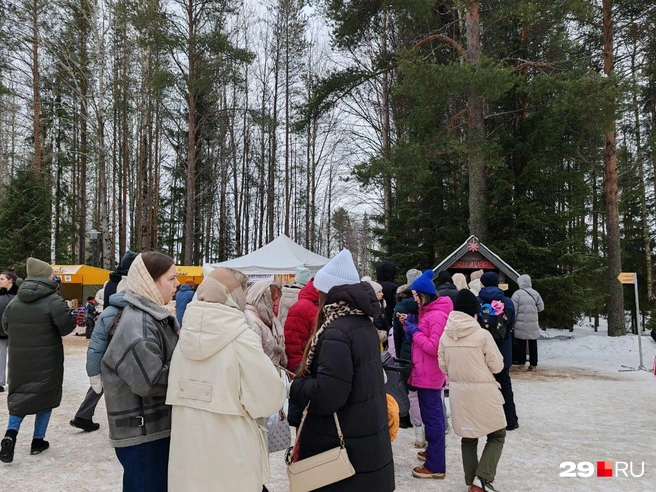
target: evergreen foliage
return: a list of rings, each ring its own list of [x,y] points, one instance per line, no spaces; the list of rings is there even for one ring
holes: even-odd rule
[[[397,139],[389,155],[373,158],[357,167],[357,176],[366,187],[381,187],[381,177],[391,174],[394,185],[392,214],[386,227],[382,227],[384,217],[378,217],[381,226],[375,229],[382,247],[379,256],[394,260],[401,269],[434,267],[468,236],[468,179],[467,100],[473,96],[485,100],[485,140],[479,142],[486,168],[488,236],[483,241],[519,272],[529,272],[549,307],[541,318],[545,325],[569,329],[584,312],[603,312],[608,295],[597,287],[606,281],[601,250],[591,248],[591,216],[603,209],[603,201],[590,198],[600,190],[592,187],[603,161],[603,131],[607,115],[617,110],[611,102],[623,94],[615,79],[599,76],[600,45],[595,44],[597,14],[590,3],[564,0],[556,2],[481,2],[483,39],[480,63],[475,67],[464,61],[455,45],[465,47],[463,10],[437,2],[327,2],[327,11],[335,24],[334,37],[337,45],[354,51],[377,34],[383,14],[393,18],[389,36],[395,43],[391,54],[372,61],[371,78],[385,63],[397,78],[393,90],[393,112]],[[317,108],[346,91],[364,75],[350,67],[324,81],[323,99],[314,103]],[[625,234],[633,234],[638,256],[642,237],[631,217],[640,218],[640,211],[624,203]],[[595,244],[600,244],[604,230],[593,232]],[[629,190],[636,185],[626,181],[626,173],[621,186]],[[572,36],[573,19],[581,36]]]
[[[23,267],[27,258],[31,256],[46,261],[50,261],[50,229],[51,213],[50,189],[40,181],[33,171],[29,170],[18,170],[6,185],[2,186],[2,191],[0,201],[0,249],[0,265],[14,265],[19,268]]]

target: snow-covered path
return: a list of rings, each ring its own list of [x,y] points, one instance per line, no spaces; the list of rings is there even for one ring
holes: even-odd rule
[[[618,372],[622,365],[638,366],[637,343],[634,335],[611,340],[604,333],[592,334],[589,329],[580,328],[569,340],[552,339],[539,341],[540,357],[539,370],[534,373],[515,370],[511,371],[521,428],[508,434],[495,485],[502,492],[547,491],[656,492],[656,377],[648,372]],[[65,339],[66,361],[64,396],[62,406],[54,411],[47,437],[52,447],[39,456],[29,456],[33,417],[27,417],[19,435],[14,463],[0,465],[0,490],[13,492],[66,491],[119,491],[121,487],[121,468],[107,442],[104,402],[99,405],[95,419],[101,423],[100,431],[87,434],[70,427],[68,423],[88,388],[85,373],[86,339],[70,336]],[[458,437],[451,432],[447,436],[447,475],[444,481],[413,479],[409,471],[417,464],[412,429],[401,430],[394,447],[397,490],[408,492],[430,491],[465,492]],[[645,461],[645,474],[640,478],[559,478],[560,463],[565,461],[578,462],[617,461],[634,462],[634,472],[640,473],[640,463]],[[271,455],[272,474],[269,489],[273,492],[283,492],[288,489],[281,452]],[[643,337],[645,361],[650,368],[656,354],[656,344],[648,337]],[[7,423],[6,392],[0,395],[0,427]],[[551,331],[550,335],[570,335]]]

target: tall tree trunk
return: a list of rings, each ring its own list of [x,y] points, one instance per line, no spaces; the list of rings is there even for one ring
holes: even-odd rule
[[[80,59],[80,148],[79,197],[79,261],[81,265],[86,263],[87,206],[87,173],[88,151],[87,145],[88,131],[88,58],[87,50],[88,22],[86,4],[82,5],[78,14],[78,20]]]
[[[388,170],[390,166],[391,141],[391,132],[390,115],[391,111],[390,102],[390,95],[391,89],[388,71],[384,71],[382,75],[381,106],[382,157],[383,161],[383,171],[382,176],[383,182],[384,226],[385,230],[389,230],[391,216],[392,214],[392,183],[391,176]],[[388,19],[387,14],[384,14],[381,41],[381,49],[383,57],[387,58],[388,42]],[[385,252],[389,253],[387,245],[380,245]]]
[[[645,172],[643,158],[643,152],[641,135],[640,112],[638,97],[638,91],[639,87],[637,77],[638,68],[636,64],[636,58],[638,54],[638,49],[637,42],[634,38],[633,49],[631,55],[631,70],[633,81],[634,130],[636,146],[636,162],[638,167],[641,217],[643,238],[643,242],[645,250],[645,257],[647,288],[647,298],[651,301],[653,298],[653,279],[651,249],[651,240],[648,221]],[[656,313],[652,312],[652,316]]]
[[[284,233],[288,236],[290,236],[291,194],[290,159],[290,79],[290,40],[289,36],[290,24],[288,15],[286,15],[284,20],[285,30],[285,192],[284,196],[285,204]],[[285,2],[288,8],[284,11],[289,14],[289,2]]]
[[[32,56],[31,60],[32,66],[32,93],[33,99],[32,103],[33,119],[34,168],[38,180],[42,180],[42,154],[41,108],[40,91],[39,52],[39,18],[40,11],[38,3],[39,0],[33,0],[32,7]]]
[[[276,177],[277,157],[277,146],[278,110],[279,96],[280,74],[280,60],[281,56],[280,49],[280,38],[276,39],[274,69],[273,107],[272,108],[269,138],[269,157],[267,195],[267,242],[274,240],[275,210]]]
[[[487,194],[485,176],[485,160],[482,148],[484,137],[484,102],[481,96],[470,92],[468,99],[468,123],[469,129],[468,144],[469,196],[468,200],[469,208],[469,233],[475,235],[481,240],[485,239],[487,232],[487,220],[485,215],[487,207]],[[479,0],[467,0],[466,8],[467,59],[474,69],[478,68],[481,48],[480,39],[480,23]]]
[[[613,109],[607,116],[605,124],[606,129],[604,154],[605,176],[604,185],[606,204],[606,229],[608,280],[609,291],[608,310],[608,336],[625,336],[623,286],[616,278],[622,270],[619,218],[618,187],[616,143],[616,118]],[[613,0],[603,0],[603,25],[602,32],[604,59],[604,73],[608,76],[612,76],[614,72],[614,64],[613,43],[614,31],[612,19],[612,12]],[[614,108],[616,103],[615,99],[612,95],[613,99],[609,107]]]
[[[196,90],[195,86],[196,68],[195,21],[193,0],[189,0],[187,5],[188,25],[188,80],[187,84],[188,126],[188,139],[186,179],[186,196],[184,257],[183,261],[185,265],[193,265],[195,229],[194,225],[196,198],[196,152],[197,148],[196,117]]]

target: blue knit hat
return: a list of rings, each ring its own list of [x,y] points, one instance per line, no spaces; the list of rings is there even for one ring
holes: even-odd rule
[[[433,270],[427,270],[411,284],[411,289],[415,291],[431,295],[436,295],[437,293],[435,286],[433,282]]]
[[[485,287],[497,287],[499,283],[499,277],[497,273],[493,272],[487,272],[482,275],[480,280],[482,285]]]

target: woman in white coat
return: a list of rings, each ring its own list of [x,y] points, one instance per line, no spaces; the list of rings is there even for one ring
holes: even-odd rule
[[[490,332],[480,327],[476,318],[481,306],[473,293],[468,290],[462,290],[457,293],[453,311],[449,314],[444,333],[440,340],[438,351],[438,360],[440,368],[450,378],[450,405],[454,432],[462,438],[461,442],[462,458],[466,484],[469,486],[469,492],[487,492],[496,490],[491,484],[494,480],[505,440],[507,424],[503,408],[504,400],[494,374],[500,372],[504,368],[503,358]],[[477,454],[478,438],[488,436],[480,460]]]
[[[216,268],[198,287],[196,301],[190,302],[186,310],[179,342],[172,357],[166,403],[172,406],[171,446],[168,476],[169,492],[195,491],[260,492],[269,475],[269,465],[264,418],[281,409],[286,395],[286,388],[274,366],[263,350],[260,338],[249,326],[244,313],[246,299],[239,281],[227,268]]]

